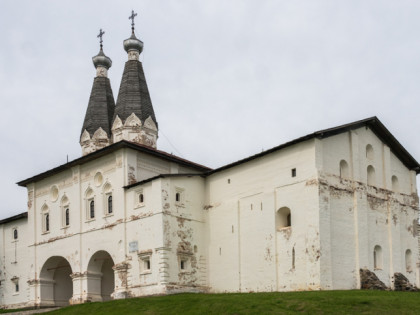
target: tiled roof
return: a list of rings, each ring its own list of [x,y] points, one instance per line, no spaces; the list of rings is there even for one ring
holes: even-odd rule
[[[90,136],[92,137],[96,130],[101,127],[105,131],[110,138],[111,136],[112,119],[114,114],[115,103],[109,79],[105,77],[95,77],[93,84],[88,106],[86,112],[85,118],[81,132],[81,135],[85,129],[89,132]]]
[[[122,78],[113,120],[114,121],[117,114],[123,122],[133,113],[140,119],[142,124],[150,115],[157,127],[157,123],[152,104],[141,62],[136,60],[130,60],[126,62]]]

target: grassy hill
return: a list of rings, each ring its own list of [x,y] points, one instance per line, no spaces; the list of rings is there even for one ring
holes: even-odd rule
[[[100,303],[90,303],[63,308],[47,314],[149,314],[244,314],[371,314],[378,314],[382,315],[391,314],[420,314],[420,293],[414,292],[400,292],[366,291],[356,290],[358,291],[331,291],[309,292],[229,294],[180,294],[176,295],[126,299]]]

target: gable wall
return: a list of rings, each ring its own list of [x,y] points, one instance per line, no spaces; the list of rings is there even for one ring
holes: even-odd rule
[[[416,270],[408,272],[405,267],[405,250],[410,249],[416,264],[418,251],[414,230],[418,217],[417,209],[418,205],[416,194],[415,173],[406,168],[391,151],[370,129],[360,128],[359,129],[330,137],[317,142],[320,153],[320,177],[323,184],[320,191],[321,243],[325,257],[329,257],[322,265],[323,282],[325,286],[335,289],[353,289],[359,287],[359,268],[367,268],[375,272],[386,285],[393,287],[393,272],[402,272],[412,283],[416,283]],[[376,245],[382,248],[382,266],[375,269],[373,252]],[[375,168],[375,184],[368,185],[367,169],[370,164]],[[349,165],[349,175],[340,175],[340,162],[343,158]],[[391,179],[394,174],[398,177],[399,189],[393,189]],[[374,157],[366,155],[366,147],[369,143],[373,147]]]

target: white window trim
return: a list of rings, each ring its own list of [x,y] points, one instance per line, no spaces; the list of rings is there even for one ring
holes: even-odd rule
[[[95,199],[95,195],[91,196],[93,197],[87,198],[86,199],[86,204],[85,202],[86,212],[86,221],[84,222],[88,222],[96,220],[97,212],[97,203]],[[90,202],[93,201],[94,203],[94,216],[95,217],[91,218],[90,213]]]
[[[114,197],[112,189],[110,192],[104,193],[104,205],[106,205],[102,208],[104,208],[104,217],[110,217],[114,215],[115,211],[115,206],[114,208],[115,203],[114,202]],[[108,202],[108,198],[111,197],[112,197],[112,211],[113,212],[109,213]]]
[[[138,255],[140,262],[140,275],[152,274],[152,251],[150,250],[151,251],[142,252],[138,254]],[[146,269],[145,265],[147,260],[148,262],[149,260],[150,268],[148,269]]]
[[[15,227],[12,227],[12,243],[20,241],[19,240],[19,230],[17,226],[13,226]],[[17,232],[17,238],[15,239],[14,237],[14,233],[15,229]]]
[[[145,206],[145,200],[144,191],[143,189],[139,189],[135,191],[135,198],[134,202],[135,208],[140,208]],[[143,202],[140,202],[140,195],[143,194]]]
[[[62,229],[66,229],[70,227],[71,223],[70,216],[70,203],[67,203],[61,206],[61,213],[62,225]],[[69,209],[69,225],[66,225],[66,209]]]
[[[51,229],[51,217],[48,215],[50,214],[49,210],[41,213],[42,230],[42,234],[46,234],[50,233]],[[49,228],[47,231],[46,226],[46,218],[47,214],[49,217]]]
[[[178,268],[180,273],[187,273],[191,272],[191,254],[183,253],[182,254],[178,254]],[[181,268],[181,261],[184,261],[184,269]]]
[[[175,187],[175,196],[174,194],[175,201],[175,205],[179,207],[185,207],[185,189],[180,187]],[[179,194],[180,196],[179,201],[176,201],[176,195]]]

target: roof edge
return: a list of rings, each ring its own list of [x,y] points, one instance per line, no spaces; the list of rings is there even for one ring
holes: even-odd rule
[[[28,217],[28,212],[24,212],[19,214],[0,220],[0,225],[3,224],[4,224]]]

